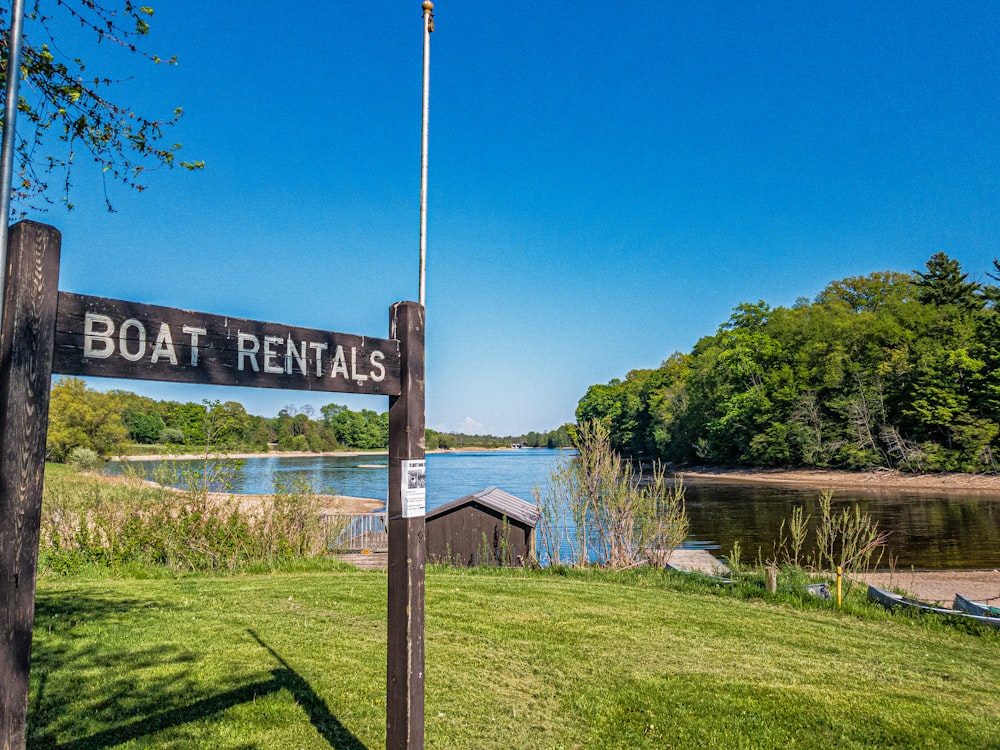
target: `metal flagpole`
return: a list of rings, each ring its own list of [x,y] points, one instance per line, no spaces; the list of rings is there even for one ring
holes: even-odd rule
[[[0,320],[2,320],[2,309],[6,284],[7,264],[7,248],[8,228],[11,198],[14,149],[21,57],[23,42],[24,0],[13,0],[11,12],[11,25],[8,40],[8,55],[6,71],[6,102],[0,156],[0,213]]]
[[[424,25],[423,60],[422,140],[421,147],[420,222],[420,246],[419,295],[418,300],[421,306],[425,306],[426,286],[426,237],[428,148],[430,45],[430,34],[434,29],[433,11],[434,7],[430,0],[422,2]]]

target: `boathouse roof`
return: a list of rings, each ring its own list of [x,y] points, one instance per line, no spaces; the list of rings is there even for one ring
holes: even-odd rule
[[[490,508],[510,519],[533,528],[539,520],[539,512],[535,505],[502,490],[496,487],[488,487],[471,494],[442,505],[427,513],[426,520],[449,513],[462,506],[474,503]]]

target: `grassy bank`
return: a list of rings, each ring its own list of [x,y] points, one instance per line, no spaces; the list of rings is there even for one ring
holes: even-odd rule
[[[849,615],[820,604],[738,598],[696,589],[676,576],[650,572],[619,575],[430,569],[427,578],[426,734],[428,748],[923,747],[998,747],[1000,636],[966,632],[933,622],[892,617],[859,604]],[[30,708],[30,748],[376,748],[384,747],[386,575],[352,572],[134,580],[44,576],[39,580]]]
[[[136,476],[102,477],[47,463],[40,530],[39,569],[72,575],[93,567],[121,575],[191,572],[261,572],[294,566],[327,564],[326,551],[345,521],[323,521],[320,514],[334,498],[316,494],[311,486],[299,480],[275,484],[273,495],[243,496],[208,491],[207,486],[197,487],[201,474],[177,476],[192,489],[184,492],[151,484]]]

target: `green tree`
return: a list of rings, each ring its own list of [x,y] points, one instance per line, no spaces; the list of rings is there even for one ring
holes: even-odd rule
[[[245,444],[249,441],[251,426],[251,418],[242,404],[234,401],[221,402],[217,401],[205,401],[206,411],[206,420],[210,426],[211,440],[214,445],[232,447]]]
[[[442,447],[440,441],[440,433],[430,428],[425,428],[425,447],[426,451],[437,450]]]
[[[159,404],[153,399],[140,396],[132,392],[117,390],[113,390],[108,393],[120,403],[122,420],[129,432],[129,438],[136,443],[149,444],[157,442],[165,426]]]
[[[690,356],[676,351],[662,363],[660,369],[661,376],[657,387],[651,390],[649,398],[651,448],[653,455],[665,460],[675,462],[685,461],[691,456],[693,440],[690,430],[688,379],[690,372]]]
[[[92,72],[84,61],[88,51],[73,46],[88,35],[93,44],[139,56],[153,64],[176,64],[176,58],[164,59],[141,48],[149,33],[153,9],[124,0],[60,0],[56,3],[28,2],[19,85],[17,159],[14,201],[21,203],[20,215],[28,207],[40,208],[38,202],[51,203],[49,180],[56,179],[61,201],[70,209],[69,195],[75,158],[86,152],[101,170],[102,176],[141,192],[146,188],[145,173],[154,168],[179,166],[191,170],[204,168],[203,161],[179,161],[176,156],[182,145],[166,140],[167,132],[180,118],[183,110],[176,108],[168,118],[145,117],[127,104],[115,101],[113,88],[117,81],[106,73]],[[0,90],[6,92],[10,7],[0,8],[0,53],[4,62],[0,70]],[[54,37],[53,30],[71,25],[81,28],[85,33]],[[113,210],[105,189],[105,204]],[[89,50],[96,57],[96,47]]]
[[[968,281],[968,273],[963,273],[960,263],[943,252],[937,252],[926,263],[927,272],[914,271],[918,299],[925,304],[936,305],[956,305],[970,309],[977,309],[983,306],[980,284]]]
[[[649,406],[652,395],[661,386],[665,374],[660,370],[643,369],[630,371],[624,381],[614,379],[607,384],[592,386],[578,404],[576,415],[579,424],[598,419],[610,429],[612,449],[630,455],[649,455],[654,449],[654,425]]]
[[[331,404],[321,408],[326,426],[332,431],[338,443],[360,450],[371,450],[385,448],[388,444],[388,413],[380,413],[367,409],[356,412],[338,404]]]
[[[548,433],[545,442],[545,447],[550,449],[567,448],[574,446],[574,438],[575,430],[572,424],[567,423],[562,425],[555,430]]]
[[[191,445],[205,445],[207,437],[205,429],[206,425],[206,408],[204,404],[171,402],[165,402],[163,406],[163,417],[166,427],[173,428],[181,431],[184,436],[184,442]]]
[[[862,276],[851,277],[832,282],[816,297],[816,304],[823,305],[840,302],[856,313],[868,312],[878,313],[890,305],[894,305],[905,299],[910,286],[910,277],[899,272],[885,271]]]
[[[123,420],[128,429],[130,438],[137,443],[146,444],[156,443],[165,428],[165,424],[159,414],[127,409],[123,414]]]
[[[49,459],[60,462],[65,461],[70,452],[77,447],[89,448],[104,456],[112,455],[128,437],[128,431],[121,419],[121,406],[114,395],[89,389],[83,380],[78,378],[61,378],[51,387],[47,439],[47,451]]]

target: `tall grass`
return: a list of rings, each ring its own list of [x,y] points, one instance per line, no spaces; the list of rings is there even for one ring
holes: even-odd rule
[[[816,572],[832,572],[839,568],[846,572],[866,572],[879,563],[890,535],[880,530],[877,522],[856,504],[842,509],[839,513],[832,511],[833,492],[825,491],[819,497],[820,512],[814,526],[809,525],[812,519],[800,506],[793,508],[791,517],[782,521],[773,563],[793,568],[807,568]]]
[[[88,565],[116,569],[132,566],[154,566],[176,571],[209,571],[232,572],[278,565],[293,560],[320,557],[326,553],[328,535],[333,532],[323,525],[321,497],[305,481],[276,482],[274,494],[256,500],[207,490],[211,485],[200,480],[193,481],[191,490],[181,491],[151,484],[134,475],[125,475],[114,484],[92,475],[76,474],[65,467],[47,466],[41,525],[39,557],[40,567],[66,573]]]
[[[553,565],[583,565],[594,563],[611,568],[629,567],[645,562],[662,565],[687,536],[689,523],[684,504],[684,486],[667,482],[665,468],[656,464],[650,476],[644,477],[627,461],[613,451],[607,426],[595,420],[579,424],[576,437],[577,455],[563,459],[542,487],[535,486],[533,492],[540,515],[537,530],[543,561]]]

